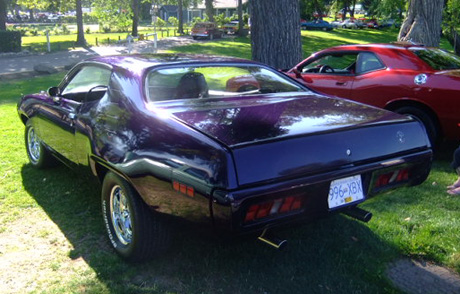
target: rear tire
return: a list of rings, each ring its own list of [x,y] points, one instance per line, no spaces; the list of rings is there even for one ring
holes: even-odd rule
[[[56,159],[52,156],[50,152],[44,145],[41,141],[31,123],[27,122],[25,130],[25,145],[29,161],[33,167],[40,169],[50,167],[56,163]]]
[[[395,112],[413,117],[419,121],[425,126],[426,132],[430,141],[432,146],[435,146],[439,138],[439,131],[434,120],[431,116],[421,109],[416,107],[410,106],[405,106],[394,110]]]
[[[109,172],[105,177],[103,182],[101,198],[102,198],[102,211],[107,232],[111,245],[119,255],[129,261],[137,262],[142,261],[146,261],[166,247],[167,239],[166,231],[161,225],[158,220],[149,209],[135,190],[128,182],[113,172]]]

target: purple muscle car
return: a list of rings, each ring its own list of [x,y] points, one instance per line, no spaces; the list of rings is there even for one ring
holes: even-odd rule
[[[23,96],[18,105],[19,115],[25,126],[25,144],[30,163],[37,168],[49,167],[57,159],[73,167],[87,169],[102,181],[102,210],[109,240],[116,252],[128,260],[143,260],[166,246],[168,231],[161,221],[170,215],[185,217],[191,221],[210,223],[216,227],[234,232],[263,232],[260,239],[281,246],[266,234],[268,228],[300,220],[304,221],[338,211],[367,222],[372,215],[356,206],[379,192],[402,186],[418,185],[426,179],[431,166],[432,152],[424,127],[419,121],[384,110],[345,100],[316,94],[294,80],[265,65],[237,58],[165,54],[98,57],[78,64],[68,73],[59,86],[50,88],[48,92]]]

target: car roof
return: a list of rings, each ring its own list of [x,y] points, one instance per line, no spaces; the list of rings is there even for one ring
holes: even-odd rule
[[[255,64],[260,65],[259,63],[244,59],[232,57],[218,56],[199,54],[135,54],[131,55],[124,55],[102,56],[94,57],[86,61],[101,63],[109,65],[115,68],[119,68],[135,74],[140,75],[146,70],[154,67],[166,65],[195,64],[197,63],[202,64],[237,63]]]

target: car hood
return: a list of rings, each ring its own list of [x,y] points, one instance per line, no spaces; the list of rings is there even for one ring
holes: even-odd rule
[[[261,141],[272,140],[324,132],[330,132],[340,129],[349,128],[356,125],[362,126],[404,121],[408,118],[380,109],[338,98],[329,98],[318,95],[281,95],[277,94],[254,98],[241,99],[212,101],[210,98],[206,104],[201,101],[195,101],[170,110],[176,117],[190,126],[212,137],[229,146],[243,145],[257,143]]]

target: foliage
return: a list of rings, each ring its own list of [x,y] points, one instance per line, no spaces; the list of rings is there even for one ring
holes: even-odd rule
[[[195,23],[205,22],[210,20],[209,19],[205,14],[205,17],[203,18],[198,17],[194,17],[191,22],[192,27]]]
[[[157,17],[156,24],[159,28],[165,27],[167,25],[166,21],[159,17]]]
[[[168,23],[169,23],[175,27],[177,27],[179,23],[178,19],[175,17],[172,16],[168,18]]]
[[[460,0],[448,0],[446,4],[446,6],[443,12],[443,25],[449,30],[454,29],[459,27],[459,23],[458,21],[460,18]]]
[[[21,33],[17,31],[0,31],[0,52],[17,52],[21,51]]]
[[[129,30],[132,24],[132,11],[131,6],[129,0],[95,0],[93,3],[94,10],[93,14],[98,20],[99,24],[102,28],[104,32],[113,31],[119,31],[124,32]]]
[[[214,22],[218,24],[217,25],[221,26],[231,21],[231,17],[225,17],[225,15],[223,12],[222,14],[216,15],[214,17]]]

